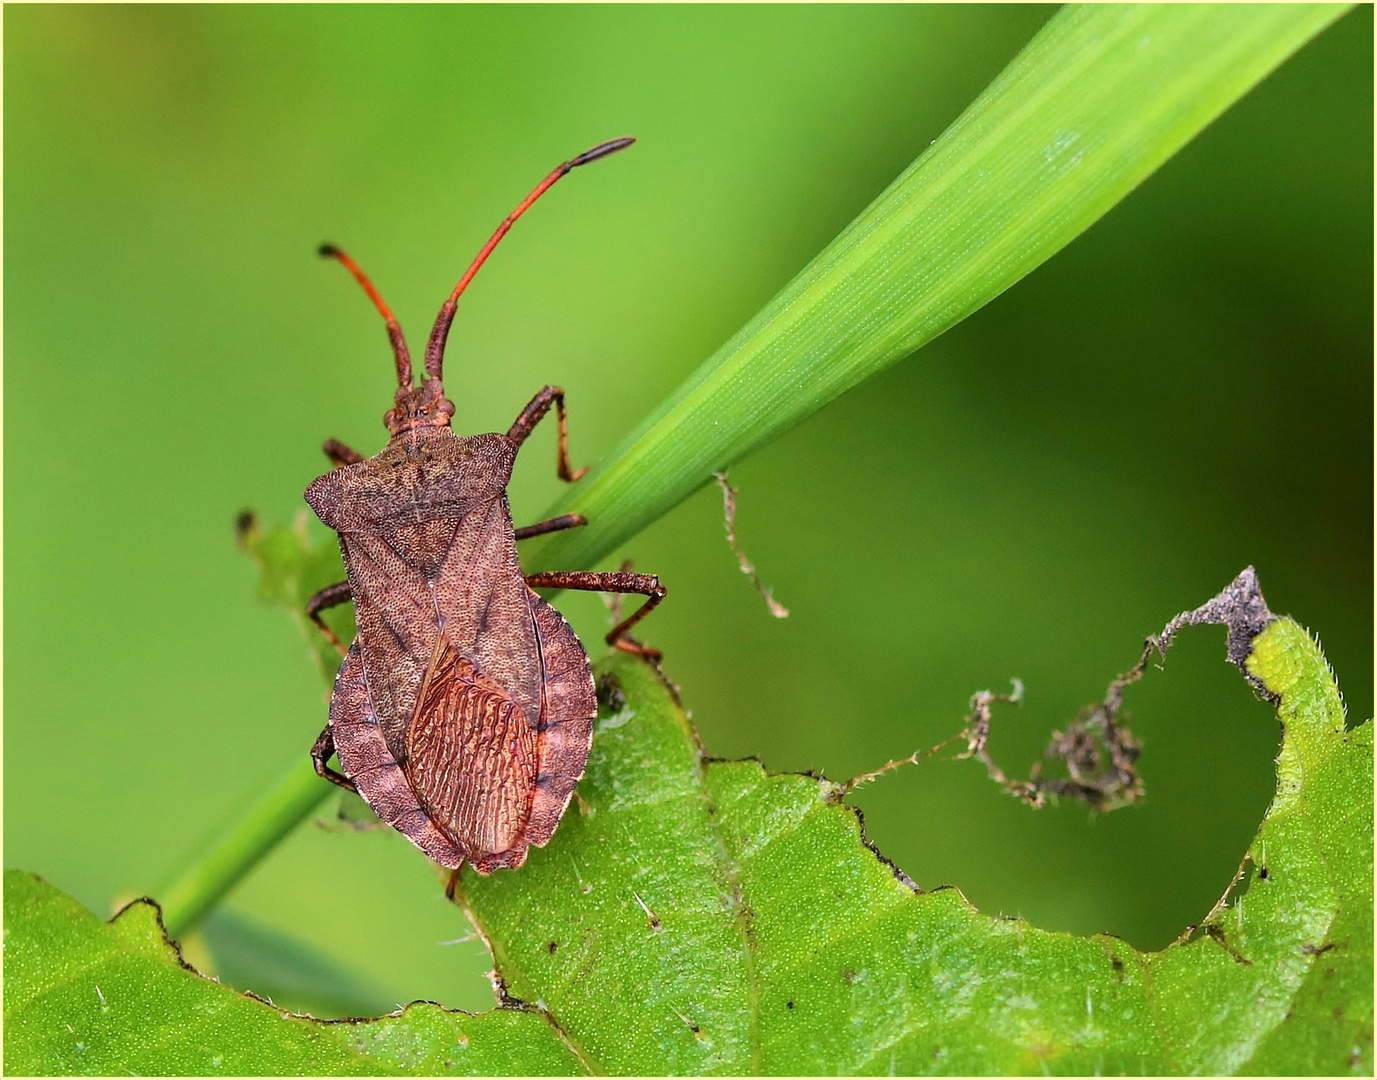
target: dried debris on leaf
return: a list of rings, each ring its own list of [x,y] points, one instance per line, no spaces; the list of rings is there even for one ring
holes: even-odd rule
[[[991,779],[1033,807],[1043,806],[1048,797],[1068,797],[1084,801],[1094,810],[1111,810],[1139,800],[1143,794],[1143,785],[1134,768],[1141,748],[1127,728],[1116,721],[1124,686],[1142,675],[1142,664],[1131,673],[1112,682],[1104,702],[1086,709],[1064,732],[1054,732],[1041,761],[1034,764],[1028,780],[1010,780],[989,755],[987,747],[994,703],[1018,701],[1017,695],[996,695],[986,690],[972,696],[967,728],[961,733],[967,740],[967,750],[957,756],[982,761]],[[1044,761],[1062,760],[1069,776],[1048,778],[1040,775]]]
[[[917,764],[921,759],[935,755],[953,743],[966,738],[971,749],[975,747],[973,732],[980,723],[978,711],[973,713],[966,728],[925,750],[920,750],[905,758],[892,760],[874,770],[854,777],[841,786],[840,794],[844,796],[857,787],[906,764]],[[996,695],[989,691],[983,691],[971,697],[972,710],[984,709],[980,740],[980,747],[983,753],[984,739],[988,737],[989,719],[989,705],[996,701],[1016,703],[1021,700],[1024,688],[1020,680],[1014,678],[1012,692],[1007,695]],[[975,756],[969,751],[957,757]],[[998,778],[1003,782],[1001,773]]]
[[[994,704],[1019,702],[1023,684],[1013,679],[1014,691],[1006,696],[983,690],[972,697],[966,726],[961,732],[929,749],[895,761],[853,779],[841,787],[844,794],[890,770],[938,752],[963,737],[968,747],[957,758],[972,758],[984,764],[991,779],[1033,807],[1043,806],[1049,797],[1067,797],[1083,801],[1093,809],[1107,811],[1138,801],[1144,794],[1143,782],[1135,770],[1141,746],[1118,718],[1126,688],[1144,676],[1154,651],[1164,660],[1175,634],[1185,626],[1215,624],[1228,627],[1227,656],[1263,698],[1274,699],[1246,666],[1253,640],[1276,618],[1266,606],[1253,567],[1247,567],[1216,597],[1195,609],[1176,615],[1160,632],[1145,639],[1142,654],[1134,667],[1111,682],[1103,701],[1086,709],[1064,732],[1054,732],[1040,762],[1035,763],[1027,780],[1010,779],[991,757],[987,748]],[[1050,761],[1062,761],[1067,777],[1043,777],[1042,765]]]
[[[762,585],[757,570],[740,547],[735,531],[736,497],[739,491],[728,481],[727,471],[713,473],[723,493],[724,515],[724,522],[727,539],[737,559],[740,571],[749,578],[757,591],[764,598],[771,615],[780,619],[789,617],[789,610],[773,597],[772,590]]]

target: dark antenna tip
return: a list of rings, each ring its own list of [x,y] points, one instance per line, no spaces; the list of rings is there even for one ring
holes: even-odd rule
[[[634,137],[623,137],[605,142],[579,155],[570,162],[570,167],[577,167],[594,161],[629,147],[636,141]]]
[[[335,257],[339,254],[339,250],[335,245],[328,243],[322,243],[318,249],[318,256],[329,258]]]

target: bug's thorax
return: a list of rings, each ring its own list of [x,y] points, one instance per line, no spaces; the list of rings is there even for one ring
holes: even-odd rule
[[[305,499],[325,525],[344,533],[372,532],[404,520],[435,518],[458,519],[475,507],[500,499],[510,478],[516,447],[498,432],[459,437],[447,426],[420,426],[398,432],[377,456],[322,474],[306,489]]]

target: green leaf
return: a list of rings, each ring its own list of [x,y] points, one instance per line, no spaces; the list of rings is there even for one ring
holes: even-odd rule
[[[1346,731],[1340,697],[1319,648],[1299,626],[1261,611],[1244,636],[1231,627],[1230,654],[1279,706],[1283,735],[1277,795],[1247,855],[1246,874],[1189,941],[1149,954],[1107,935],[1083,939],[977,913],[954,887],[924,893],[865,845],[858,814],[841,801],[842,787],[814,776],[770,775],[756,762],[708,762],[669,686],[645,663],[618,653],[599,666],[602,706],[587,775],[555,838],[519,871],[461,879],[460,898],[493,951],[507,1006],[475,1018],[424,1005],[376,1022],[335,1025],[286,1016],[184,970],[143,902],[105,925],[39,880],[17,872],[6,878],[6,1067],[9,1071],[288,1072],[580,1071],[608,1073],[1370,1073],[1372,1058],[1372,723]],[[1171,626],[1211,618],[1217,600]]]
[[[19,871],[5,872],[5,922],[4,1069],[11,1075],[127,1074],[162,1075],[354,1075],[517,1073],[563,1075],[576,1068],[575,1060],[540,1013],[501,1008],[477,1017],[418,1002],[398,1014],[367,1022],[324,1022],[298,1017],[206,979],[184,966],[159,924],[156,905],[138,900],[106,924],[38,877]]]
[[[520,875],[464,876],[462,892],[512,996],[545,1006],[594,1070],[612,1073],[916,1073],[1371,1071],[1372,937],[1371,722],[1346,734],[1337,689],[1317,647],[1298,625],[1279,619],[1261,635],[1249,669],[1281,700],[1285,731],[1278,796],[1248,856],[1260,873],[1191,942],[1146,955],[1109,936],[1080,939],[977,913],[953,887],[922,893],[864,845],[858,815],[840,802],[841,787],[813,777],[768,774],[757,762],[705,763],[687,721],[653,671],[631,659],[613,658],[602,670],[617,681],[626,704],[602,715],[581,800],[546,851],[534,852]]]
[[[996,297],[1084,231],[1274,68],[1347,9],[1341,5],[1170,4],[1069,6],[1058,13],[957,121],[744,327],[709,358],[582,483],[547,514],[578,512],[589,518],[589,526],[533,541],[522,555],[529,570],[592,566],[728,467],[762,447],[848,389],[915,351]]]

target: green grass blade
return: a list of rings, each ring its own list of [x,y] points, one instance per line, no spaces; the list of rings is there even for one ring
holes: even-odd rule
[[[949,129],[831,244],[634,432],[586,482],[550,511],[584,513],[590,526],[533,542],[525,554],[528,569],[589,566],[607,555],[710,480],[712,473],[739,461],[848,389],[922,346],[1000,294],[1080,234],[1256,83],[1347,9],[1342,5],[1111,5],[1067,8],[1060,12]]]

